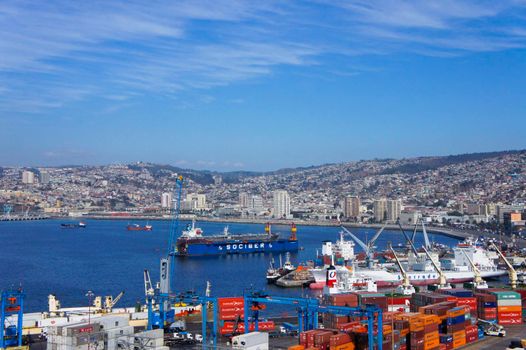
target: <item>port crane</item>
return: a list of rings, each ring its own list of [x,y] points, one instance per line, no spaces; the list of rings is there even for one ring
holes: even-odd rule
[[[403,278],[402,283],[401,285],[397,287],[397,292],[398,292],[404,295],[411,295],[415,293],[416,291],[414,287],[410,282],[409,276],[403,267],[394,250],[391,245],[390,247],[390,251],[391,250],[394,256],[396,262],[399,267],[400,271],[401,274]]]
[[[106,312],[111,312],[111,311],[113,308],[123,296],[125,292],[123,291],[122,291],[114,298],[111,296],[107,296],[105,297],[104,306]]]
[[[516,289],[517,285],[517,273],[515,269],[514,269],[512,265],[502,253],[497,246],[493,243],[492,244],[492,245],[497,252],[500,257],[502,258],[506,265],[507,265],[509,278],[512,289]]]
[[[176,200],[174,204],[173,213],[170,229],[169,240],[167,254],[165,257],[161,258],[160,265],[160,292],[168,294],[172,291],[172,277],[174,273],[175,258],[176,248],[175,244],[179,223],[179,216],[180,212],[183,183],[183,177],[179,176],[176,181]]]
[[[345,234],[349,235],[352,239],[360,245],[366,254],[367,264],[370,268],[374,258],[374,248],[375,248],[374,244],[386,227],[387,223],[378,230],[370,241],[366,243],[361,240],[355,235],[342,225],[341,227]]]
[[[428,258],[430,259],[433,266],[437,272],[439,276],[439,280],[438,287],[440,289],[451,289],[451,284],[447,283],[447,279],[445,275],[437,264],[432,258],[430,254],[426,248],[422,247]]]
[[[473,279],[474,286],[475,288],[480,289],[487,289],[488,285],[486,281],[482,279],[480,271],[477,266],[476,266],[468,255],[465,250],[462,250],[467,259],[472,267],[474,275],[474,281]]]

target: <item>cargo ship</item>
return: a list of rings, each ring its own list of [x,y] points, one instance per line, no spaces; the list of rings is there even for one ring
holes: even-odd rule
[[[86,228],[87,224],[83,222],[78,222],[80,223],[63,223],[61,224],[61,228]]]
[[[280,238],[279,234],[272,233],[270,224],[265,225],[265,233],[247,234],[230,234],[226,226],[222,234],[212,235],[203,235],[202,229],[196,227],[194,221],[186,227],[176,242],[176,256],[191,256],[222,255],[235,254],[260,253],[266,253],[293,252],[298,250],[298,241],[296,235],[296,227],[293,223],[291,226],[291,233],[289,238]]]
[[[481,278],[494,278],[505,275],[507,271],[499,269],[495,261],[497,257],[493,252],[486,249],[469,238],[465,240],[453,248],[453,258],[447,259],[439,259],[437,254],[431,253],[436,263],[440,266],[446,277],[448,283],[460,283],[472,281],[474,278],[474,274],[466,255],[475,263],[480,271]],[[439,276],[432,266],[428,258],[422,253],[417,256],[410,252],[407,263],[405,267],[410,281],[412,285],[427,285],[437,283]],[[377,283],[378,287],[392,287],[400,285],[403,280],[402,274],[398,271],[388,269],[384,266],[376,266],[369,268],[356,268],[354,272],[359,276],[371,278]],[[328,265],[316,268],[310,270],[316,282],[311,284],[311,288],[316,289],[323,288],[326,282],[326,273]],[[328,247],[323,247],[322,251],[329,250],[338,254],[342,250],[341,246],[349,241],[344,241],[342,237],[336,244],[330,247],[330,242],[323,242]],[[353,257],[354,253],[352,247],[346,246],[346,250],[349,255],[345,257],[350,264],[354,261]],[[336,270],[348,270],[350,266],[336,266]]]
[[[148,225],[143,226],[136,224],[130,224],[132,225],[128,225],[127,228],[128,231],[152,231],[153,228],[152,225]]]

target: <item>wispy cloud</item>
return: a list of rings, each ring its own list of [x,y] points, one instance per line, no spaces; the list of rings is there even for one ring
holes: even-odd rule
[[[64,1],[30,2],[7,0],[0,5],[0,112],[38,111],[93,97],[104,97],[109,103],[127,100],[148,93],[171,97],[183,91],[206,89],[270,75],[280,66],[304,66],[315,65],[343,76],[356,75],[356,68],[349,72],[331,66],[330,55],[340,55],[350,57],[404,52],[442,57],[477,52],[507,50],[526,47],[524,2],[505,0],[499,2],[441,0],[413,1],[377,0],[290,2],[260,2],[236,0],[196,1],[101,1],[79,2]],[[213,96],[207,94],[202,103],[212,102]]]

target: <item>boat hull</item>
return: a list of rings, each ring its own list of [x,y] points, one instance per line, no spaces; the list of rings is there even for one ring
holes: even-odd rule
[[[361,270],[359,269],[355,271],[356,275],[368,277],[372,278],[376,283],[378,287],[392,287],[400,285],[403,279],[400,273],[393,273],[383,270]],[[439,281],[438,276],[436,272],[408,272],[409,278],[412,285],[422,286],[423,285],[437,284]],[[467,271],[444,271],[448,283],[461,283],[473,281],[474,277],[473,272]],[[325,270],[318,269],[314,270],[311,270],[316,283],[314,287],[324,285],[326,280],[326,274]],[[507,271],[501,270],[496,270],[492,271],[481,271],[481,278],[493,278],[505,275]]]
[[[268,253],[293,252],[298,250],[298,240],[278,239],[277,240],[267,241],[230,241],[208,242],[203,242],[195,243],[190,241],[184,242],[178,242],[176,256],[197,256],[220,255],[240,254],[259,253]]]

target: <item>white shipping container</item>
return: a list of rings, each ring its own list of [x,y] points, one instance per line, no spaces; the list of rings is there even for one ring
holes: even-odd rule
[[[262,346],[257,348],[261,350],[268,349],[269,338],[268,333],[260,332],[252,332],[245,334],[239,335],[232,338],[232,344],[234,349],[251,349],[255,347]]]
[[[521,306],[522,304],[521,299],[501,299],[497,301],[497,306]]]

